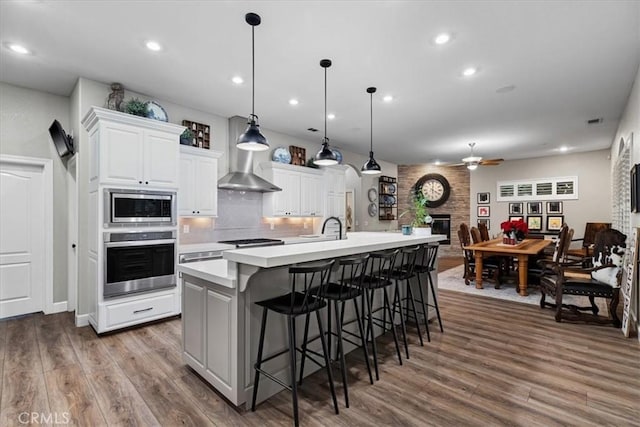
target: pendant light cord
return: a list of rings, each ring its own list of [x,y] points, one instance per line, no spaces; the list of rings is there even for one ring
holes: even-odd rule
[[[326,142],[327,138],[327,69],[325,66],[324,71],[324,141],[322,142]]]
[[[255,26],[252,26],[252,114],[253,118],[251,119],[255,118],[255,113],[254,115],[255,109],[255,36],[254,38],[255,30]]]
[[[373,153],[372,147],[373,143],[373,114],[372,99],[373,93],[371,93],[370,96],[370,152]]]

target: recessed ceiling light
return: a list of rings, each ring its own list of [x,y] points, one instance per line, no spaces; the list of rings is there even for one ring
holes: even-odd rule
[[[26,55],[31,53],[27,48],[23,46],[18,44],[13,43],[7,45],[9,49],[16,53],[23,54],[21,55]]]
[[[299,101],[297,99],[293,98],[289,100],[289,104],[293,106],[298,105],[299,103]]]
[[[442,34],[438,34],[434,39],[434,42],[439,45],[441,45],[445,44],[449,42],[451,38],[450,34],[446,33],[440,33]]]
[[[243,83],[244,81],[242,77],[238,76],[234,76],[233,78],[232,76],[232,82],[237,85],[239,85]]]
[[[156,51],[156,52],[162,50],[162,46],[157,42],[152,40],[150,40],[146,42],[146,46],[149,50]]]
[[[561,146],[559,149],[560,152],[567,152],[569,148],[566,146]]]
[[[331,120],[335,119],[335,114],[331,113],[330,112],[327,116],[328,119]]]
[[[441,165],[442,163],[441,161],[437,160],[433,163],[436,165]]]
[[[462,71],[463,76],[468,77],[472,76],[477,73],[477,68],[473,67],[469,67],[465,69]]]
[[[383,97],[383,101],[386,102],[391,102],[393,100],[393,96],[391,95],[387,95]]]

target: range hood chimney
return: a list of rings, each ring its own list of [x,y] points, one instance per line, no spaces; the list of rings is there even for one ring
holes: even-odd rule
[[[230,172],[218,181],[218,188],[221,189],[241,191],[264,192],[269,192],[282,191],[282,189],[258,176],[253,173],[253,151],[241,150],[236,147],[236,142],[239,135],[243,133],[247,123],[247,119],[239,116],[234,116],[229,119],[229,154],[228,159]]]

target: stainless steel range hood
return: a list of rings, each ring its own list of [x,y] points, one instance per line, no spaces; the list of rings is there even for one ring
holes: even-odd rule
[[[247,122],[246,118],[236,116],[229,119],[229,154],[228,159],[230,172],[218,181],[218,188],[221,189],[241,191],[268,192],[282,191],[282,189],[258,176],[253,173],[253,152],[236,148],[236,142],[239,135],[243,132]]]

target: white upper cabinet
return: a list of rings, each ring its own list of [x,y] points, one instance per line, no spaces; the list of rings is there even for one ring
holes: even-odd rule
[[[178,197],[179,216],[202,216],[217,217],[218,197],[217,183],[218,177],[218,158],[223,154],[216,151],[184,146],[180,146],[180,177]]]
[[[260,164],[260,175],[268,181],[281,188],[280,192],[263,193],[263,217],[303,217],[322,216],[325,201],[323,180],[321,171],[303,167],[272,162]]]
[[[176,189],[178,185],[179,155],[179,136],[185,127],[96,107],[92,108],[82,121],[89,134],[91,146],[91,177],[100,183],[110,185]]]

